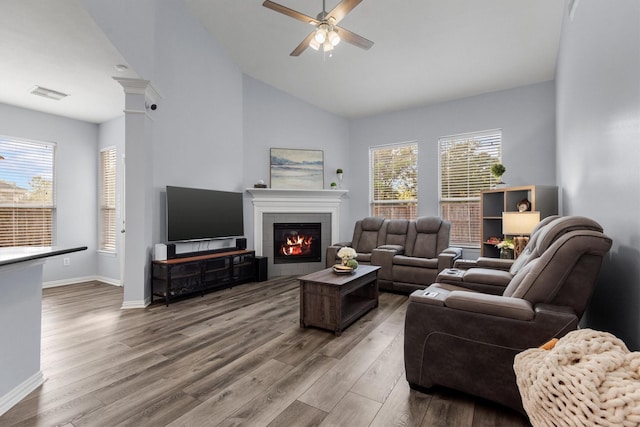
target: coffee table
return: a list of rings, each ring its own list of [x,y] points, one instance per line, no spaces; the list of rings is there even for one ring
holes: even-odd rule
[[[377,271],[381,268],[377,266],[361,265],[352,273],[346,274],[338,274],[329,268],[300,277],[300,327],[312,326],[333,331],[339,337],[344,329],[370,310],[378,306],[378,292]]]

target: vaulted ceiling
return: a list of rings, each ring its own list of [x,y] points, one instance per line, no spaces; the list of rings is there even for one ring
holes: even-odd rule
[[[312,30],[312,26],[262,7],[262,0],[184,0],[187,6],[246,74],[328,111],[351,118],[428,104],[550,80],[554,78],[564,5],[562,0],[364,0],[341,21],[339,25],[375,42],[369,51],[341,42],[330,57],[322,52],[308,49],[296,58],[288,55]],[[99,123],[121,114],[124,101],[121,89],[111,76],[136,77],[135,70],[116,71],[115,66],[126,62],[82,7],[80,0],[59,0],[52,2],[37,0],[0,0],[0,55],[3,65],[0,69],[0,102],[92,122]],[[322,10],[322,0],[278,0],[280,4],[314,17]],[[31,95],[29,90],[36,85],[71,94],[64,101],[55,101]],[[338,0],[327,0],[326,7],[329,11],[338,4]]]

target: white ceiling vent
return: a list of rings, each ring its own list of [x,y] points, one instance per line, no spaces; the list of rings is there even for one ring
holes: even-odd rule
[[[53,90],[38,86],[34,86],[29,93],[50,99],[56,100],[58,101],[70,95],[64,93]]]

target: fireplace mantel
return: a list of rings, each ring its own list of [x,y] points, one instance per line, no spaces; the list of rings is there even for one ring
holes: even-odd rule
[[[252,202],[254,207],[254,248],[258,257],[263,255],[262,241],[263,231],[263,213],[331,213],[331,242],[338,242],[340,226],[340,205],[342,196],[349,192],[345,190],[311,190],[256,188],[249,188],[245,190],[253,196]]]

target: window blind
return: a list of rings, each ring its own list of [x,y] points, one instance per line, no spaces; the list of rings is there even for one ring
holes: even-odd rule
[[[471,247],[479,247],[481,239],[480,226],[481,219],[480,204],[480,192],[489,189],[497,182],[490,172],[491,165],[500,162],[501,156],[501,130],[493,130],[445,137],[439,138],[439,181],[440,209],[442,218],[451,222],[452,228],[450,241],[452,245]]]
[[[51,246],[53,242],[53,217],[55,209],[54,186],[54,172],[55,144],[27,141],[4,137],[0,137],[0,154],[3,158],[0,162],[0,247],[31,246]]]
[[[105,149],[100,152],[100,213],[99,224],[100,236],[99,249],[103,251],[115,252],[116,248],[116,149],[114,147]]]
[[[415,219],[417,215],[418,191],[418,146],[417,142],[371,147],[369,152],[370,162],[369,168],[370,176],[370,202],[372,215],[384,217],[390,219]]]

